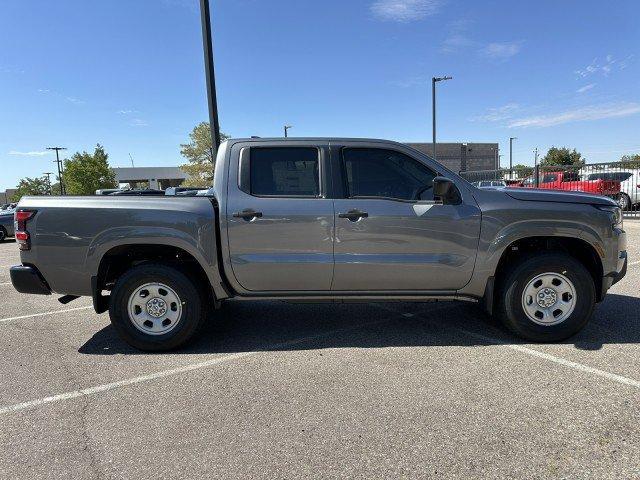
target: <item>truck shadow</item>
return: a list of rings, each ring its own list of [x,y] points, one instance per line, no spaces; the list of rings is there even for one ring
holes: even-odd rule
[[[306,350],[336,348],[430,347],[435,346],[480,346],[500,343],[525,344],[488,318],[476,304],[446,303],[332,304],[289,304],[282,302],[230,302],[210,318],[195,342],[172,354],[201,354],[264,351]],[[582,350],[600,350],[605,344],[640,343],[640,322],[637,315],[640,310],[640,298],[611,294],[597,307],[593,319],[582,332],[563,343]],[[131,347],[121,340],[110,325],[95,333],[78,351],[87,355],[147,354]]]

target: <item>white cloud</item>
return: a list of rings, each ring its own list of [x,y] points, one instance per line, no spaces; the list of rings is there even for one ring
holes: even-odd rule
[[[499,60],[505,60],[512,57],[518,53],[521,49],[521,42],[510,42],[500,43],[496,42],[494,43],[490,43],[481,49],[480,52],[483,55],[489,58]]]
[[[534,127],[541,128],[555,126],[567,123],[625,117],[640,113],[640,104],[632,102],[625,102],[623,103],[589,106],[566,111],[554,114],[535,116],[515,119],[508,124],[508,128],[529,128]]]
[[[627,67],[629,62],[633,57],[633,55],[628,56],[623,60],[616,59],[613,55],[609,54],[604,59],[600,60],[596,58],[588,65],[583,68],[579,69],[574,72],[578,78],[585,78],[593,75],[600,74],[606,77],[610,75],[613,70],[623,70]]]
[[[8,153],[9,155],[20,156],[44,156],[49,154],[51,152],[45,151],[34,151],[24,152],[12,150]]]
[[[130,109],[122,109],[117,112],[117,113],[123,115],[128,115],[136,113],[140,113],[136,110]]]
[[[443,2],[440,0],[377,0],[370,7],[371,11],[376,18],[387,21],[406,22],[419,20],[437,13]]]
[[[448,34],[440,48],[443,53],[449,54],[471,49],[477,50],[480,55],[493,60],[505,61],[517,54],[521,49],[522,41],[485,43],[475,40],[466,33],[471,23],[468,19],[461,19],[450,23]]]
[[[145,127],[149,125],[147,121],[139,118],[133,118],[129,123],[130,126],[139,127]]]
[[[596,83],[590,83],[592,84],[588,84],[580,88],[575,92],[577,93],[584,93],[592,89],[596,86]]]
[[[493,122],[497,122],[507,120],[513,117],[516,112],[520,109],[519,105],[515,103],[509,103],[500,107],[496,107],[488,109],[486,113],[482,115],[470,118],[469,121]]]
[[[442,45],[441,50],[446,53],[452,53],[464,49],[477,46],[479,43],[467,37],[461,33],[453,33],[446,37]]]
[[[74,104],[77,105],[82,105],[86,103],[86,102],[75,97],[66,97],[65,99],[69,102]]]

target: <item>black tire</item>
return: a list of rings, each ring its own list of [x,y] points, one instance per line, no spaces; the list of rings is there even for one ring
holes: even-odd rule
[[[632,206],[630,198],[627,194],[623,193],[621,193],[617,199],[618,200],[616,200],[618,204],[623,211],[627,211],[632,209]]]
[[[496,314],[506,328],[518,336],[530,341],[541,342],[555,342],[567,339],[575,334],[585,326],[591,317],[596,302],[596,293],[593,278],[587,269],[578,261],[566,254],[542,254],[525,258],[506,273],[498,288],[496,302]],[[523,304],[523,292],[529,282],[536,276],[547,272],[558,273],[566,277],[573,285],[576,293],[574,310],[563,322],[553,325],[541,325],[531,320],[524,311]]]
[[[129,345],[144,351],[166,351],[176,349],[188,343],[198,331],[203,322],[205,310],[202,297],[198,289],[186,275],[177,269],[163,264],[145,264],[132,268],[119,278],[110,296],[109,312],[111,322],[118,333]],[[178,296],[181,302],[182,310],[179,320],[173,329],[164,334],[156,335],[145,333],[135,326],[129,314],[128,306],[130,297],[140,286],[155,282],[161,283],[171,288]]]
[[[0,227],[0,243],[5,241],[7,237],[7,233],[5,228],[4,227]]]

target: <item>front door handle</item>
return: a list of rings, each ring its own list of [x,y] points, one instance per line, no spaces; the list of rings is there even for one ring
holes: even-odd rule
[[[235,218],[241,218],[248,221],[253,219],[255,218],[259,218],[263,216],[262,212],[256,211],[252,209],[246,209],[238,213],[237,211],[231,215]]]
[[[361,211],[357,209],[352,209],[345,213],[339,213],[338,216],[340,218],[344,218],[348,219],[353,222],[358,221],[359,219],[368,217],[368,213],[366,212]]]

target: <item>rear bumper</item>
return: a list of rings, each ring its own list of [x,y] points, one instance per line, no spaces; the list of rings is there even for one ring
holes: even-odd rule
[[[37,268],[31,266],[19,265],[10,268],[10,275],[12,284],[17,291],[21,293],[47,295],[51,295],[51,290],[46,281]]]

